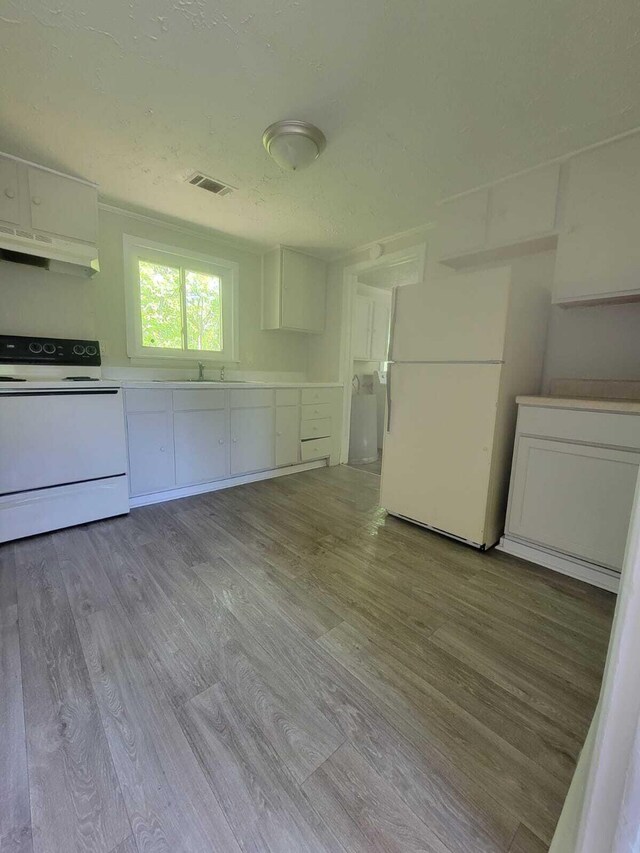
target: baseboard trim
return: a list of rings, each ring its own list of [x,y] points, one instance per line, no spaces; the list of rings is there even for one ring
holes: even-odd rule
[[[131,497],[129,503],[131,508],[134,508],[220,490],[240,485],[302,472],[327,466],[328,460],[322,459],[290,466],[204,483],[191,486],[178,488],[150,494]]]
[[[620,574],[607,568],[588,563],[584,561],[534,546],[503,536],[496,547],[500,551],[569,576],[614,593],[618,593]]]

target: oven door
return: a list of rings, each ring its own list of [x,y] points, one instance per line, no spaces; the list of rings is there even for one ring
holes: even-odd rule
[[[126,458],[122,394],[120,388],[44,389],[12,391],[0,390],[0,495],[94,480],[126,474]]]

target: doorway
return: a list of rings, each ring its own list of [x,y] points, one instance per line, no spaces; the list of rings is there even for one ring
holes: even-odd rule
[[[381,475],[385,428],[388,353],[393,321],[393,308],[395,287],[419,283],[424,278],[425,245],[422,244],[356,264],[344,270],[343,333],[343,361],[342,368],[345,396],[342,463],[374,475]]]

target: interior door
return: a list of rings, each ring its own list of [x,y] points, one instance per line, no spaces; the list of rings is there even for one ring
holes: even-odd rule
[[[388,427],[384,441],[381,487],[381,505],[392,513],[412,519],[479,545],[484,544],[486,509],[498,394],[502,367],[491,364],[392,364],[390,372]]]
[[[413,285],[396,288],[393,323],[391,360],[403,362],[422,361],[446,362],[451,361],[501,361],[503,356],[509,296],[510,268],[501,268],[492,270],[461,274],[442,279],[433,279]]]

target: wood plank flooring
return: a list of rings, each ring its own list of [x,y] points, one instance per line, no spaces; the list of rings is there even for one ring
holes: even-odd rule
[[[547,850],[598,696],[615,601],[612,595],[496,552],[483,554],[388,516],[377,504],[378,477],[341,465],[131,511],[131,515],[0,546],[0,853],[263,853],[341,852],[520,853]]]

